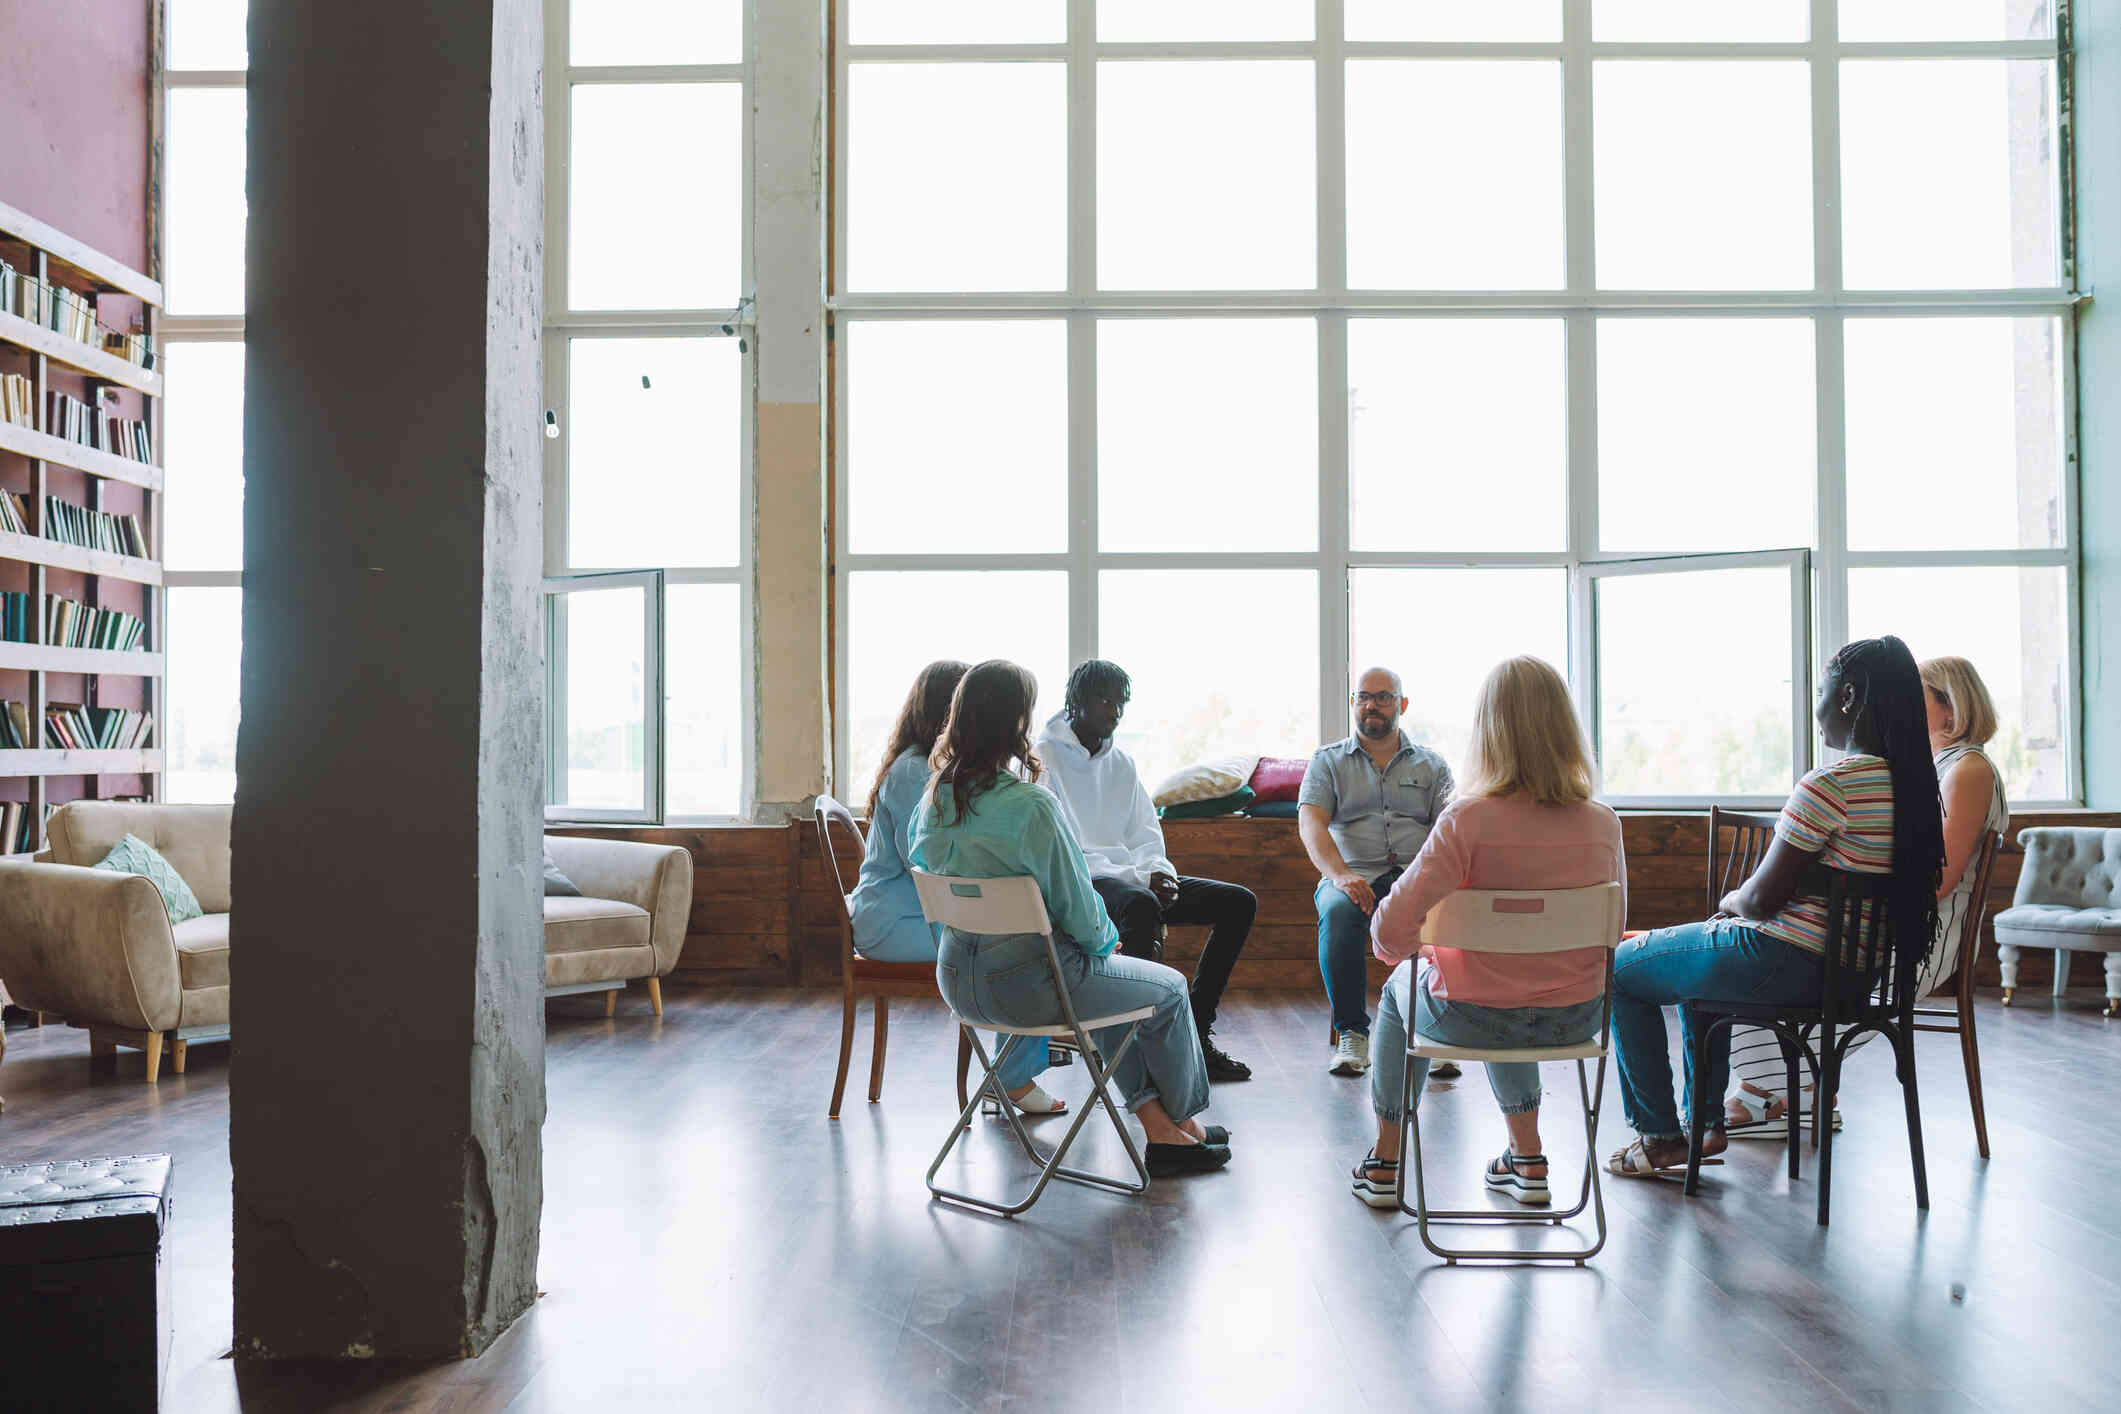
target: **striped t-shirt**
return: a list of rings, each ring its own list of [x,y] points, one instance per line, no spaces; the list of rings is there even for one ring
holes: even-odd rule
[[[1893,788],[1888,762],[1874,755],[1855,754],[1804,775],[1786,803],[1776,823],[1776,835],[1807,854],[1819,854],[1822,864],[1852,872],[1890,874],[1893,851]],[[1800,890],[1776,916],[1759,925],[1762,933],[1824,956],[1827,937],[1825,898]]]

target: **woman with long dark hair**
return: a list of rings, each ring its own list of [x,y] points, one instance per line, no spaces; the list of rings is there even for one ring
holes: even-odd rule
[[[1163,965],[1117,954],[1119,936],[1087,874],[1081,849],[1054,796],[1034,784],[1040,769],[1030,738],[1037,683],[1026,669],[1002,659],[972,667],[959,685],[933,762],[935,774],[912,827],[910,858],[920,868],[941,875],[974,878],[1032,877],[1039,885],[1052,926],[1064,984],[1077,1015],[1097,1016],[1153,1006],[1134,1043],[1114,1066],[1113,1085],[1147,1133],[1147,1163],[1152,1174],[1168,1175],[1217,1169],[1230,1160],[1227,1133],[1194,1120],[1208,1105],[1209,1087],[1184,975]],[[1042,937],[1035,934],[973,935],[945,928],[937,959],[938,986],[956,1014],[978,1024],[1059,1025],[1064,1019]],[[1125,1027],[1097,1032],[1099,1048],[1112,1055],[1124,1039]]]
[[[1803,777],[1781,812],[1769,850],[1750,878],[1723,898],[1716,916],[1704,922],[1660,929],[1622,943],[1614,959],[1612,1022],[1624,1107],[1638,1139],[1611,1157],[1609,1169],[1620,1176],[1644,1177],[1685,1164],[1688,1147],[1682,1116],[1692,1114],[1695,1093],[1723,1095],[1729,1067],[1729,1032],[1720,1032],[1709,1049],[1706,1074],[1694,1074],[1691,1011],[1681,1012],[1687,1065],[1685,1107],[1675,1107],[1663,1007],[1691,1000],[1815,1004],[1821,999],[1827,928],[1825,896],[1803,887],[1803,874],[1815,861],[1850,872],[1891,875],[1886,903],[1898,939],[1925,948],[1933,936],[1945,851],[1937,772],[1932,757],[1923,683],[1905,643],[1891,636],[1852,642],[1835,655],[1822,674],[1814,713],[1826,746],[1848,755]],[[1704,1153],[1721,1153],[1728,1139],[1721,1122],[1705,1136]]]

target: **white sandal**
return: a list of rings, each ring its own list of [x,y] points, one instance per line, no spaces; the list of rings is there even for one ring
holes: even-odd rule
[[[1034,1117],[1066,1112],[1067,1101],[1051,1096],[1035,1082],[1027,1092],[1011,1101],[1021,1114]]]
[[[1727,1099],[1725,1130],[1728,1138],[1787,1139],[1788,1108],[1785,1096],[1758,1096],[1740,1086]],[[1728,1106],[1734,1100],[1744,1112],[1745,1120],[1736,1122],[1728,1117]],[[1842,1115],[1837,1106],[1831,1113],[1830,1124],[1838,1133],[1843,1127]],[[1811,1120],[1810,1112],[1800,1109],[1799,1124],[1808,1127]],[[1775,1115],[1768,1114],[1769,1106],[1783,1101],[1784,1113]]]

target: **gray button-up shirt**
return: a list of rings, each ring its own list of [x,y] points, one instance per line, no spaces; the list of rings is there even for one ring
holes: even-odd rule
[[[1451,771],[1438,753],[1410,741],[1403,731],[1398,734],[1398,750],[1381,774],[1356,735],[1315,751],[1300,789],[1299,804],[1319,807],[1328,813],[1332,838],[1350,870],[1371,882],[1391,869],[1408,866],[1418,854],[1434,822],[1451,799],[1454,787]]]

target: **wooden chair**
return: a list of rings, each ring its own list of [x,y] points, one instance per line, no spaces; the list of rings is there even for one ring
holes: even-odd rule
[[[1715,914],[1722,898],[1745,881],[1759,865],[1772,843],[1777,814],[1736,811],[1712,805],[1709,815],[1706,917]],[[1719,843],[1725,830],[1731,833],[1730,843],[1721,855],[1722,867],[1718,869]]]
[[[1973,1006],[1974,978],[1993,867],[2000,845],[2000,837],[1995,831],[1987,831],[1971,864],[1972,890],[1958,945],[1953,1008],[1915,1008],[1914,1017],[1928,1019],[1915,1021],[1913,1029],[1959,1035],[1979,1155],[1986,1160],[1990,1155]]]
[[[887,963],[865,960],[854,950],[851,920],[851,887],[834,846],[833,828],[837,826],[860,851],[865,839],[852,813],[831,795],[820,795],[815,802],[814,816],[822,857],[832,874],[839,903],[843,1012],[839,1063],[827,1117],[838,1119],[850,1064],[858,999],[866,996],[874,1000],[874,1025],[868,1099],[872,1104],[880,1100],[888,1037],[888,1004],[890,997],[935,998],[939,996],[933,963]],[[958,1045],[957,1092],[961,1109],[966,1105],[966,1084],[971,1056],[970,1046],[961,1032]]]

